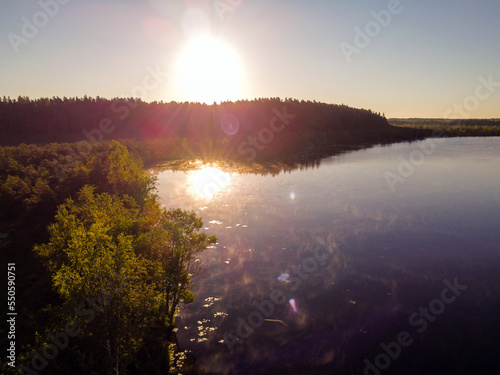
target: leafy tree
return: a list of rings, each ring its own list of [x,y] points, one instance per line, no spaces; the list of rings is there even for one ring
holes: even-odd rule
[[[193,275],[197,275],[200,269],[200,263],[196,261],[196,256],[207,248],[208,245],[216,242],[216,236],[209,236],[204,233],[197,233],[203,225],[202,220],[196,216],[194,212],[187,212],[180,209],[174,209],[164,212],[164,225],[169,235],[167,246],[169,250],[168,262],[163,264],[165,283],[164,294],[165,292],[165,305],[168,321],[172,325],[174,322],[175,310],[181,300],[186,303],[194,301],[194,294],[187,288],[190,284]]]
[[[111,192],[118,193],[127,194],[133,197],[139,202],[143,203],[154,186],[154,181],[151,176],[145,175],[143,168],[142,160],[133,158],[125,146],[116,141],[113,141],[110,148],[110,152],[108,158],[108,170],[106,178],[111,187]]]
[[[145,257],[152,260],[156,266],[156,274],[160,305],[160,310],[156,324],[152,325],[148,337],[148,343],[154,343],[147,354],[148,360],[144,367],[146,372],[139,372],[147,374],[152,372],[151,363],[155,363],[167,373],[172,359],[170,342],[177,342],[172,329],[175,323],[175,314],[180,303],[189,303],[194,301],[194,295],[189,289],[192,285],[192,277],[200,271],[200,262],[195,256],[206,249],[208,245],[216,242],[215,236],[209,236],[205,233],[199,233],[203,222],[192,212],[188,212],[178,209],[165,210],[161,208],[154,196],[144,207],[138,221],[139,234],[137,240],[137,249]]]
[[[194,300],[193,294],[187,289],[193,276],[199,272],[201,266],[196,259],[196,255],[206,250],[207,246],[216,242],[216,237],[199,231],[203,225],[202,220],[196,216],[194,212],[189,212],[179,209],[161,209],[155,198],[146,204],[139,218],[138,225],[141,232],[137,239],[138,249],[146,258],[159,262],[161,277],[162,308],[166,319],[167,326],[173,325],[176,310],[180,302],[189,303]]]
[[[188,303],[195,299],[190,289],[192,276],[199,271],[200,266],[195,257],[217,239],[199,231],[204,223],[194,213],[175,209],[167,210],[161,207],[155,196],[151,194],[142,209],[131,196],[105,193],[97,194],[92,186],[85,186],[74,200],[69,199],[59,207],[54,223],[49,226],[50,242],[35,246],[35,250],[44,260],[51,273],[54,287],[63,302],[66,320],[75,313],[74,308],[84,301],[90,301],[98,295],[99,304],[94,309],[97,317],[91,321],[79,319],[83,331],[79,340],[84,366],[103,372],[123,373],[149,341],[156,341],[159,349],[158,357],[163,359],[163,368],[168,366],[168,343],[171,339],[176,310],[181,302]],[[103,350],[106,355],[106,361],[98,361],[99,355]]]
[[[104,193],[99,195],[95,194],[92,187],[88,186],[82,189],[76,201],[69,200],[59,208],[55,223],[49,227],[50,239],[49,243],[36,246],[34,250],[46,260],[52,275],[54,287],[69,310],[87,300],[100,296],[96,319],[78,321],[82,328],[83,341],[89,356],[98,359],[103,351],[107,355],[102,367],[117,373],[122,372],[132,360],[142,344],[144,332],[153,316],[157,314],[159,305],[155,297],[157,288],[148,271],[151,266],[150,262],[144,258],[135,254],[133,244],[133,236],[129,234],[137,216],[138,209],[134,201],[127,197],[121,198]]]

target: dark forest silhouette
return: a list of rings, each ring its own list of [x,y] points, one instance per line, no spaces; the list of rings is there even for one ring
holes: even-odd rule
[[[22,96],[15,100],[4,97],[0,104],[0,145],[16,145],[23,143],[77,142],[82,141],[95,145],[103,140],[118,139],[134,139],[146,142],[151,149],[171,158],[199,157],[243,159],[253,156],[242,143],[249,141],[249,137],[259,138],[259,132],[269,140],[271,135],[272,143],[262,149],[255,147],[258,152],[257,159],[272,155],[285,155],[296,152],[333,146],[410,140],[429,135],[427,131],[391,127],[383,115],[364,109],[357,109],[342,105],[274,98],[249,101],[226,102],[219,104],[144,102],[139,99],[70,98],[30,99]],[[235,134],[223,130],[226,120],[238,122],[239,128]],[[281,129],[273,135],[263,128],[269,128],[275,117],[274,129]]]

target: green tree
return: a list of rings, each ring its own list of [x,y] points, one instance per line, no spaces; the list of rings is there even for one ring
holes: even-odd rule
[[[174,325],[175,312],[180,302],[189,303],[195,299],[189,288],[193,275],[197,275],[200,269],[200,262],[195,258],[198,254],[206,250],[207,246],[216,242],[216,236],[209,236],[205,233],[200,231],[203,225],[202,221],[193,211],[188,212],[180,209],[161,209],[157,201],[153,199],[145,207],[139,220],[139,226],[143,229],[138,241],[138,248],[145,257],[159,262],[161,269],[161,282],[162,304],[168,326]]]
[[[188,288],[193,276],[198,274],[200,269],[200,262],[197,261],[196,256],[200,253],[206,250],[207,246],[216,242],[216,237],[199,232],[203,225],[202,220],[196,216],[194,212],[187,212],[180,209],[172,209],[164,212],[164,226],[169,235],[166,243],[167,253],[167,261],[162,263],[164,274],[164,295],[165,309],[169,324],[173,325],[176,310],[180,301],[187,303],[194,301],[194,295]]]
[[[148,341],[154,343],[154,347],[148,354],[151,363],[159,363],[164,371],[168,371],[171,356],[169,343],[176,341],[173,330],[175,322],[175,315],[180,303],[189,303],[194,301],[194,294],[189,290],[193,286],[192,279],[200,270],[200,261],[195,257],[206,249],[208,245],[216,242],[216,237],[200,232],[203,224],[201,219],[192,212],[188,212],[178,209],[163,210],[154,197],[145,206],[141,213],[138,223],[139,233],[137,241],[137,250],[155,264],[155,277],[157,281],[160,305],[160,311],[155,325],[151,327],[149,334]],[[145,373],[151,373],[153,369],[147,368]]]
[[[93,369],[106,373],[123,373],[148,341],[154,341],[159,351],[153,355],[159,358],[160,367],[165,368],[169,365],[168,348],[177,309],[181,302],[190,303],[195,299],[190,289],[192,276],[199,272],[200,265],[195,257],[217,239],[200,231],[204,223],[194,213],[176,209],[165,210],[153,194],[141,208],[134,199],[126,195],[96,194],[93,187],[85,186],[74,200],[69,199],[59,207],[54,223],[49,226],[50,239],[48,243],[35,246],[35,250],[44,260],[51,273],[54,288],[63,301],[67,318],[82,301],[91,301],[99,295],[95,318],[91,321],[79,319],[82,329],[80,344],[85,363]],[[106,361],[97,360],[104,349]]]
[[[144,173],[142,160],[133,158],[125,146],[114,140],[111,145],[108,160],[108,165],[107,180],[113,193],[118,193],[127,194],[135,198],[139,203],[143,203],[147,198],[149,194],[154,187],[154,181],[152,177]]]
[[[86,349],[87,361],[97,362],[104,350],[106,361],[100,361],[107,373],[121,373],[133,359],[143,342],[144,333],[153,317],[157,315],[159,306],[156,296],[158,288],[150,274],[151,262],[135,253],[133,244],[134,238],[130,233],[139,210],[134,201],[127,197],[121,198],[104,193],[99,195],[95,194],[92,187],[87,186],[82,189],[76,201],[70,200],[59,207],[55,223],[49,226],[50,241],[46,244],[36,246],[35,251],[45,259],[52,274],[54,288],[63,300],[68,311],[86,301],[90,301],[99,295],[99,306],[91,306],[97,315],[94,320],[80,319],[79,323],[82,329],[82,340]]]

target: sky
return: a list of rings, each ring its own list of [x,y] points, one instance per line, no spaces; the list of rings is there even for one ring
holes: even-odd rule
[[[17,0],[0,2],[0,96],[59,97],[138,97],[146,101],[195,101],[206,102],[274,97],[312,100],[369,109],[393,117],[500,118],[500,1],[490,0],[171,0]]]

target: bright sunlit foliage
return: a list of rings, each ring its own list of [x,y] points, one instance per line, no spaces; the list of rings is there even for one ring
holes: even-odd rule
[[[176,70],[176,77],[179,88],[182,92],[184,98],[188,101],[205,103],[210,104],[226,100],[234,100],[238,97],[242,76],[242,66],[235,50],[229,45],[223,41],[209,36],[199,36],[190,40],[182,52],[177,63]]]

